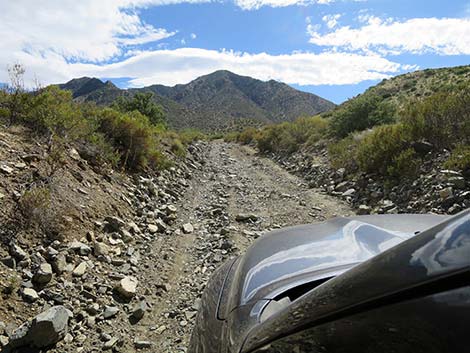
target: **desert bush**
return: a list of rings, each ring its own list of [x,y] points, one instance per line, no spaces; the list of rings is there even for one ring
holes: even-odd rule
[[[61,239],[61,229],[62,209],[61,209],[52,203],[51,192],[48,187],[41,186],[37,186],[25,192],[17,201],[17,208],[21,217],[18,222],[25,228],[37,227],[39,230],[51,240]]]
[[[171,143],[170,149],[176,156],[182,158],[186,156],[187,149],[186,148],[183,144],[180,139],[176,138],[174,138]]]
[[[79,105],[72,100],[72,95],[70,91],[61,90],[56,86],[50,86],[43,89],[32,98],[31,106],[25,119],[25,123],[31,127],[37,132],[48,136],[51,140],[55,137],[65,139],[70,141],[85,137],[90,133],[91,127],[89,122],[84,118]]]
[[[249,127],[244,130],[238,134],[237,138],[236,136],[236,141],[242,144],[246,144],[246,145],[254,143],[259,139],[260,135],[259,131],[253,127]]]
[[[199,141],[206,140],[208,137],[204,133],[199,130],[195,129],[185,129],[183,130],[178,132],[179,138],[181,142],[185,145],[189,145],[191,143],[195,141]]]
[[[415,177],[418,173],[421,160],[418,156],[414,149],[408,148],[399,153],[397,156],[393,157],[391,164],[387,166],[387,172],[386,176],[397,179],[407,178],[411,178]]]
[[[298,150],[301,146],[308,145],[312,145],[322,138],[323,138],[327,130],[328,126],[327,120],[318,116],[312,117],[303,117],[298,119],[293,122],[287,122],[275,125],[268,126],[261,130],[253,131],[249,134],[247,139],[252,138],[257,140],[257,145],[261,152],[274,152],[284,154],[289,154]]]
[[[362,95],[350,100],[332,112],[331,116],[330,129],[331,133],[336,137],[343,138],[349,134],[356,131],[361,131],[377,125],[388,124],[394,122],[395,118],[396,109],[393,104],[383,100],[379,95],[369,94]]]
[[[162,168],[166,164],[164,156],[158,151],[158,146],[155,127],[151,125],[147,117],[136,111],[126,113],[122,113],[112,109],[104,109],[101,113],[101,121],[100,130],[110,141],[120,156],[119,164],[124,168],[135,171],[143,169],[148,166],[151,167]]]
[[[358,141],[351,134],[350,136],[335,142],[330,143],[328,146],[328,153],[329,159],[331,164],[335,169],[344,168],[350,173],[357,170],[357,164],[356,157]]]
[[[392,125],[378,126],[359,143],[357,150],[357,160],[359,168],[363,171],[369,173],[375,173],[387,176],[393,176],[388,173],[400,169],[404,169],[403,165],[397,168],[396,163],[403,161],[402,153],[410,148],[411,139],[410,130],[402,124],[394,124]]]
[[[430,142],[439,148],[451,148],[458,144],[470,142],[470,86],[466,88],[453,93],[446,93],[442,92],[434,94],[420,101],[410,103],[403,112],[401,120],[404,125],[408,126],[414,139],[424,139]]]
[[[460,170],[466,172],[470,171],[470,145],[465,145],[461,144],[454,149],[449,157],[444,164],[444,167],[449,169]]]
[[[150,123],[154,125],[165,124],[165,116],[163,110],[161,106],[157,105],[153,99],[154,95],[150,92],[139,92],[130,98],[121,96],[116,99],[112,106],[115,109],[125,113],[128,112],[137,111],[144,115],[148,118]]]
[[[223,135],[223,140],[226,142],[235,142],[239,139],[238,138],[239,133],[234,131],[230,131],[232,132],[228,132]]]

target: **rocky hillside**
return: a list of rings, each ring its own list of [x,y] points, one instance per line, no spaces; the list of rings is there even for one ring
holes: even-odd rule
[[[362,93],[361,96],[376,95],[381,96],[384,102],[396,103],[398,105],[402,105],[412,99],[418,99],[427,97],[439,91],[452,91],[456,87],[469,81],[470,79],[470,65],[465,66],[444,68],[420,70],[386,79]]]
[[[249,124],[275,123],[285,121],[291,121],[301,116],[310,116],[333,109],[335,104],[313,94],[296,90],[285,84],[273,80],[265,82],[248,77],[237,75],[228,71],[217,71],[211,74],[200,77],[187,84],[170,87],[157,85],[136,89],[122,90],[118,88],[109,81],[104,83],[95,78],[81,78],[72,80],[59,86],[63,89],[71,90],[75,99],[81,101],[92,101],[102,105],[111,104],[119,95],[132,95],[138,92],[152,92],[157,103],[161,105],[166,113],[169,126],[176,128],[196,128],[204,130],[217,130]]]

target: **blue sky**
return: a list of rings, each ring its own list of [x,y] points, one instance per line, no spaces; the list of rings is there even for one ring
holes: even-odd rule
[[[338,103],[358,94],[384,78],[419,69],[470,64],[470,2],[466,0],[447,1],[363,0],[246,0],[221,1],[199,0],[118,0],[46,1],[20,0],[6,4],[0,16],[0,34],[4,39],[0,45],[0,65],[6,66],[19,61],[27,67],[27,82],[39,81],[43,84],[62,82],[78,76],[93,76],[111,80],[121,87],[138,87],[158,83],[169,85],[188,82],[199,76],[220,69],[225,69],[264,80],[273,79],[285,82],[301,90],[312,92]],[[6,70],[0,73],[0,81],[6,81]]]

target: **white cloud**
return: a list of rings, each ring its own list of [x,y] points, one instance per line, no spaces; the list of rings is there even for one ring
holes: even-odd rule
[[[336,49],[368,52],[373,51],[383,55],[392,54],[411,53],[416,54],[433,53],[441,55],[470,55],[470,18],[414,18],[402,22],[391,19],[384,20],[373,16],[363,15],[358,19],[365,24],[358,28],[351,28],[350,26],[336,27],[336,29],[325,34],[320,33],[317,28],[309,26],[308,30],[311,36],[310,42],[317,45],[331,47]]]
[[[324,21],[328,28],[332,29],[338,25],[338,20],[339,20],[341,16],[340,14],[337,14],[333,15],[326,15],[322,17],[323,23]]]
[[[205,0],[50,0],[38,2],[31,0],[4,2],[0,16],[0,82],[7,81],[6,66],[15,62],[23,63],[27,70],[26,80],[31,84],[36,76],[43,85],[64,82],[75,77],[94,76],[105,78],[116,78],[129,77],[131,86],[140,86],[158,83],[170,85],[188,82],[197,77],[220,69],[224,69],[265,80],[274,79],[293,84],[306,85],[335,84],[352,84],[367,80],[377,80],[399,72],[404,67],[377,55],[331,52],[325,52],[320,54],[296,52],[283,55],[271,55],[264,53],[240,53],[223,50],[208,50],[196,48],[165,49],[165,42],[160,42],[152,46],[156,50],[144,49],[141,45],[170,37],[176,32],[154,27],[142,21],[137,10],[150,6],[181,2],[201,2]],[[296,0],[242,0],[248,2],[255,1],[254,6],[283,6],[305,2]],[[195,39],[196,35],[190,34],[191,39]]]
[[[334,2],[339,0],[234,0],[235,4],[245,10],[256,10],[260,8],[265,6],[274,7],[285,7],[295,5],[300,6],[304,6],[314,4],[326,5]]]
[[[197,35],[195,33],[191,33],[190,36],[192,40],[193,38],[193,40],[197,38]]]
[[[283,55],[270,55],[265,53],[251,54],[223,50],[219,51],[194,48],[181,48],[174,50],[160,50],[135,52],[133,56],[119,62],[109,64],[79,63],[68,63],[59,55],[53,53],[46,57],[39,57],[26,53],[21,58],[30,73],[36,73],[41,83],[46,84],[64,82],[74,77],[91,76],[111,78],[131,77],[130,85],[137,87],[159,83],[169,85],[188,82],[199,76],[221,69],[226,69],[242,75],[246,75],[265,80],[273,79],[293,84],[305,85],[338,84],[352,84],[367,80],[376,80],[388,77],[400,71],[401,65],[375,55],[363,55],[339,53],[295,53]]]

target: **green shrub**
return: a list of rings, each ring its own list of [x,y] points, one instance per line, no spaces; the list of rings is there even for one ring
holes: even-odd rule
[[[188,145],[193,142],[196,141],[206,140],[208,138],[207,137],[204,133],[199,130],[195,129],[185,129],[183,130],[178,132],[178,135],[180,140],[184,145]]]
[[[436,93],[420,101],[410,103],[406,108],[401,119],[404,124],[409,127],[412,135],[415,140],[424,139],[430,142],[439,148],[451,148],[457,144],[470,142],[470,86],[466,89],[452,93]]]
[[[178,138],[174,138],[172,141],[170,149],[175,155],[181,158],[185,157],[187,152],[186,148],[183,144]]]
[[[156,157],[154,156],[157,151],[157,141],[154,134],[154,129],[147,117],[136,111],[128,113],[123,113],[110,109],[104,109],[101,114],[101,123],[100,130],[111,142],[114,147],[120,154],[120,165],[129,170],[141,170],[148,166],[152,166],[156,160],[161,160],[161,156]]]
[[[395,173],[396,163],[402,163],[404,155],[401,154],[410,148],[411,138],[409,129],[402,124],[395,124],[391,125],[378,126],[359,143],[357,151],[357,160],[359,168],[363,171],[369,173],[375,173],[388,176],[395,176],[388,173]],[[401,165],[399,168],[404,169]]]
[[[328,146],[328,151],[329,159],[331,164],[335,169],[344,168],[349,172],[357,171],[357,164],[356,157],[358,141],[354,139],[352,135],[336,142],[330,143]]]
[[[72,95],[70,91],[61,90],[56,86],[49,86],[41,91],[33,97],[30,108],[25,119],[26,124],[33,128],[36,132],[45,134],[50,137],[56,137],[73,140],[87,136],[90,132],[90,123],[84,118],[79,105],[72,100]]]
[[[312,145],[314,144],[324,137],[328,127],[328,121],[320,116],[315,116],[313,117],[303,117],[298,119],[293,122],[287,122],[275,125],[268,126],[257,132],[254,136],[258,143],[258,148],[264,152],[274,152],[284,154],[289,154],[294,152],[304,145]]]
[[[452,152],[451,154],[444,164],[444,167],[450,169],[465,171],[465,172],[470,171],[470,145],[458,145]]]
[[[370,94],[364,94],[348,101],[338,108],[332,113],[330,127],[331,132],[335,137],[344,138],[349,134],[356,131],[361,131],[377,125],[388,124],[395,121],[396,108],[393,104],[383,100],[379,95],[368,93]]]
[[[153,99],[154,97],[153,93],[149,92],[137,92],[134,96],[130,98],[121,96],[117,98],[112,107],[122,112],[128,112],[137,111],[144,115],[149,119],[150,123],[154,125],[165,124],[166,122],[164,113],[162,108],[159,104],[158,106]]]
[[[417,155],[414,149],[408,148],[401,152],[395,157],[393,159],[391,163],[387,168],[387,172],[386,176],[391,177],[398,179],[405,178],[412,178],[416,176],[419,170],[421,159]]]
[[[260,134],[258,130],[252,127],[249,127],[244,130],[238,134],[237,138],[236,136],[236,141],[242,144],[248,145],[249,144],[256,143],[260,136]]]

